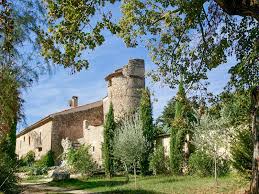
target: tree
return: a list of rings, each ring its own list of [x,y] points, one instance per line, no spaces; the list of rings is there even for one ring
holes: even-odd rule
[[[128,170],[130,166],[133,166],[134,171],[135,183],[135,189],[136,187],[137,182],[136,175],[136,169],[139,164],[146,149],[146,145],[145,138],[143,134],[143,125],[139,113],[134,114],[136,115],[130,116],[126,119],[124,121],[118,129],[115,138],[114,148],[114,152],[113,152],[115,157],[122,161],[125,167],[125,171],[127,175],[127,180],[128,178]]]
[[[40,23],[38,19],[39,13],[38,5],[35,0],[35,4],[31,4],[31,0],[15,1],[4,0],[0,2],[0,34],[1,38],[0,43],[0,120],[0,146],[1,164],[0,190],[9,193],[14,193],[19,192],[16,185],[17,181],[15,174],[15,169],[17,168],[15,151],[16,135],[16,128],[17,122],[22,121],[23,116],[22,109],[23,101],[21,97],[21,91],[31,85],[33,81],[37,80],[38,76],[37,72],[39,70],[35,55],[34,51],[37,50],[38,44],[32,45],[37,41],[33,38],[36,33],[37,27]],[[32,48],[33,52],[29,52],[27,48]],[[35,59],[35,63],[30,61],[31,58]]]
[[[109,109],[109,111],[107,114],[105,119],[104,132],[104,141],[103,145],[104,157],[104,161],[105,173],[107,177],[111,177],[113,175],[114,169],[114,159],[113,155],[114,143],[114,136],[116,125],[114,118],[114,115],[113,106],[111,102]]]
[[[253,147],[253,139],[252,132],[248,126],[244,124],[243,125],[239,125],[237,128],[238,130],[234,137],[234,138],[231,143],[231,150],[230,148],[232,159],[232,163],[234,168],[243,176],[247,178],[251,178],[252,172],[252,167]]]
[[[162,174],[166,174],[167,173],[169,168],[168,167],[168,157],[165,156],[165,151],[163,145],[158,145],[160,146],[156,146],[156,147],[150,158],[150,168],[152,171],[154,175]]]
[[[179,85],[178,93],[177,93],[175,105],[175,116],[173,120],[172,119],[172,124],[170,138],[170,160],[171,168],[172,172],[176,174],[183,173],[187,173],[188,169],[188,161],[191,151],[191,126],[191,122],[195,122],[195,118],[193,115],[192,109],[188,100],[186,97],[186,95],[184,87],[182,80]]]
[[[173,96],[173,98],[169,100],[167,104],[164,108],[161,116],[159,116],[156,122],[157,124],[158,125],[162,127],[166,126],[171,127],[172,123],[173,118],[174,120],[175,114],[175,108],[176,100]]]
[[[222,158],[226,158],[227,156],[228,145],[231,141],[230,137],[231,131],[226,128],[227,121],[223,118],[216,119],[207,114],[203,114],[201,118],[199,124],[196,125],[194,129],[194,133],[193,141],[198,151],[202,151],[205,152],[214,158],[214,175],[216,183],[217,183],[218,171],[218,161]]]
[[[140,118],[142,123],[142,127],[143,135],[145,138],[146,146],[146,150],[142,157],[141,164],[141,172],[144,176],[145,175],[149,174],[149,159],[151,154],[153,153],[155,136],[155,132],[153,124],[152,111],[152,107],[150,93],[149,89],[146,89],[142,91],[142,96],[140,102]]]
[[[173,87],[178,84],[180,75],[184,75],[184,83],[192,85],[202,80],[207,79],[207,72],[212,69],[217,67],[222,64],[227,63],[231,56],[235,57],[237,63],[229,69],[230,77],[229,86],[237,90],[249,89],[253,96],[258,96],[256,86],[259,82],[259,64],[258,55],[259,43],[258,39],[259,35],[258,26],[258,1],[226,1],[216,0],[186,1],[182,0],[178,1],[168,1],[136,0],[132,1],[123,1],[122,10],[123,15],[120,24],[121,29],[120,35],[129,46],[136,46],[142,39],[149,50],[151,54],[153,63],[157,64],[158,68],[151,76],[157,81],[161,80]],[[258,193],[259,171],[257,166],[259,165],[259,157],[257,157],[259,140],[256,139],[257,135],[256,119],[254,119],[254,153],[253,177],[250,190],[251,193]],[[252,108],[253,115],[252,118],[256,118],[256,108]],[[255,101],[254,105],[258,104],[257,99],[253,97]],[[238,17],[234,15],[243,16]]]
[[[53,63],[62,65],[65,67],[71,67],[75,71],[79,71],[84,68],[87,69],[89,64],[89,60],[81,58],[84,51],[94,50],[98,46],[102,45],[105,40],[105,38],[102,32],[105,28],[109,30],[114,35],[119,29],[116,25],[111,22],[111,12],[105,12],[105,6],[110,3],[113,4],[116,0],[103,0],[99,1],[93,0],[88,1],[82,0],[66,0],[62,1],[54,0],[56,1],[42,0],[46,5],[48,16],[48,31],[42,29],[39,37],[42,47],[42,55],[48,60],[53,62]]]

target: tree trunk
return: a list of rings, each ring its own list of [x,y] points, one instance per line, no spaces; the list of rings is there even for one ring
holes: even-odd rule
[[[246,16],[250,16],[258,20],[259,22],[259,1],[257,0],[215,0],[215,1],[227,14],[232,15]]]
[[[182,171],[184,175],[188,174],[189,169],[188,164],[189,159],[190,155],[190,134],[188,134],[190,133],[186,134],[184,146],[184,156],[183,167],[183,171]]]
[[[218,185],[217,174],[217,153],[215,150],[214,155],[214,175],[216,186]]]
[[[134,173],[135,185],[135,190],[137,188],[137,184],[136,171],[136,164],[134,163],[133,165],[134,169]]]
[[[125,165],[125,169],[126,183],[130,182],[129,181],[129,176],[127,164],[125,162],[124,167]]]
[[[254,148],[252,164],[252,178],[250,186],[250,193],[253,194],[259,194],[259,85],[252,90],[252,124],[253,140]]]

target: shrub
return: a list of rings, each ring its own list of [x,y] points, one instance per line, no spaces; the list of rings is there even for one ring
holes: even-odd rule
[[[35,153],[33,151],[29,151],[25,156],[21,158],[20,162],[21,166],[32,166],[35,161]]]
[[[41,175],[47,174],[48,170],[49,169],[45,166],[36,165],[38,164],[36,162],[34,165],[30,167],[28,175],[34,175],[32,176]]]
[[[5,152],[1,152],[0,150],[0,188],[0,193],[2,192],[10,194],[17,193],[19,193],[19,188],[17,184],[17,178],[15,174],[16,161],[15,161],[8,156]]]
[[[164,154],[164,150],[163,146],[158,146],[160,147],[157,147],[152,155],[151,154],[150,161],[150,170],[154,172],[153,173],[154,175],[161,174],[166,174],[168,171],[168,165],[166,161],[168,161],[169,163],[167,156],[166,158]]]
[[[67,160],[68,165],[70,165],[72,171],[78,173],[89,176],[93,175],[93,173],[97,170],[97,166],[93,159],[92,160],[92,156],[89,152],[90,146],[88,145],[83,145],[76,149],[72,148],[68,151],[66,160]]]
[[[49,167],[54,166],[55,162],[54,161],[54,156],[52,151],[48,151],[46,155],[42,156],[42,158],[38,161],[36,162],[38,166],[47,167]]]
[[[252,168],[253,148],[253,139],[252,132],[248,129],[250,128],[244,128],[237,132],[237,133],[235,138],[233,138],[233,142],[231,143],[231,147],[232,163],[233,167],[241,174],[247,178],[249,178],[251,176]]]
[[[48,151],[46,155],[42,156],[41,159],[35,162],[34,163],[29,170],[29,175],[42,175],[47,174],[48,168],[49,167],[54,166],[54,162],[53,153],[52,151]]]
[[[191,174],[195,174],[202,177],[209,176],[213,176],[214,174],[214,158],[208,154],[204,152],[200,151],[197,151],[191,155],[189,162],[190,172]],[[218,176],[222,176],[226,175],[229,171],[230,170],[228,161],[224,159],[219,159],[217,162],[217,170]]]

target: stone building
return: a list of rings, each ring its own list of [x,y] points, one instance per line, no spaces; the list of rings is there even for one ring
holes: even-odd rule
[[[101,150],[103,139],[103,130],[104,118],[108,111],[110,103],[112,102],[114,109],[114,114],[116,119],[120,119],[124,115],[129,113],[138,108],[141,95],[141,91],[145,86],[145,77],[144,60],[140,59],[132,59],[122,68],[117,70],[106,77],[108,94],[108,96],[99,101],[84,105],[78,107],[78,97],[73,96],[70,102],[70,108],[66,110],[48,115],[48,116],[33,124],[17,134],[16,148],[16,152],[19,157],[20,158],[25,155],[30,151],[34,151],[38,160],[50,150],[54,152],[55,157],[57,164],[60,160],[60,155],[62,154],[63,150],[61,143],[62,139],[68,138],[72,143],[72,145],[77,146],[81,144],[87,144],[91,146],[91,151],[94,159],[100,166],[102,163],[102,154]]]

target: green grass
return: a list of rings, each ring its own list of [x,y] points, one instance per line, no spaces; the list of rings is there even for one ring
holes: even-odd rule
[[[163,193],[211,193],[244,193],[245,189],[247,189],[247,182],[233,177],[223,177],[218,179],[218,186],[216,186],[214,179],[211,177],[207,178],[203,178],[187,176],[182,177],[168,176],[152,176],[148,177],[138,177],[137,182],[137,190],[134,186],[134,180],[132,176],[129,183],[125,182],[125,177],[115,177],[111,179],[107,179],[103,177],[99,177],[87,179],[71,179],[66,181],[52,182],[48,184],[51,186],[55,186],[67,188],[72,189],[77,189],[84,190],[92,192],[105,193],[134,193],[143,194],[150,193],[148,194]]]

